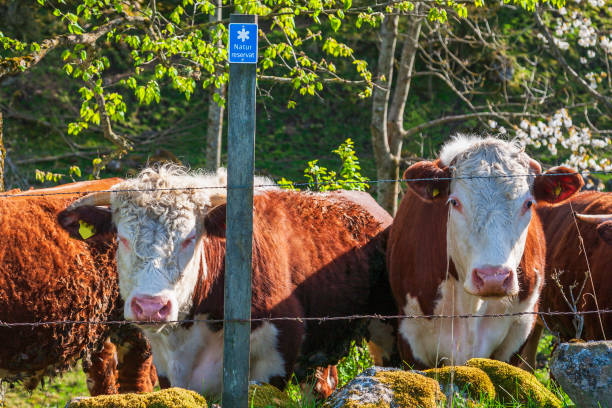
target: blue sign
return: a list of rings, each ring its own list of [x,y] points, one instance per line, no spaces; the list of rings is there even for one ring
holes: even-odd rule
[[[258,28],[257,24],[241,23],[231,23],[229,26],[229,44],[228,57],[230,63],[235,63],[256,64],[258,55]]]

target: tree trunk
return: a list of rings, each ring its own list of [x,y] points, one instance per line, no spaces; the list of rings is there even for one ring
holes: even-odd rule
[[[411,84],[411,78],[416,57],[422,22],[421,18],[415,17],[405,37],[393,98],[389,105],[390,87],[392,77],[395,49],[398,33],[397,29],[398,21],[398,16],[388,16],[383,23],[381,30],[381,46],[378,63],[378,73],[379,77],[373,95],[372,126],[372,136],[377,168],[377,177],[381,180],[396,180],[400,178],[400,170],[399,166],[404,132],[403,123],[404,111]],[[377,197],[379,204],[393,215],[397,210],[397,204],[399,193],[399,182],[380,182],[377,189]],[[381,82],[380,75],[387,75],[387,83]],[[415,13],[419,11],[418,3],[415,8]],[[378,87],[384,86],[385,90]]]
[[[225,86],[223,85],[219,88],[213,88],[210,93],[207,126],[206,149],[206,167],[211,170],[215,170],[219,168],[221,164],[222,133],[223,127],[224,107],[213,100],[215,93],[222,99],[225,94]],[[215,13],[209,17],[211,22],[222,20],[222,0],[216,0],[217,6]],[[223,46],[221,42],[217,44],[218,48]]]
[[[4,147],[3,140],[3,118],[1,110],[0,112],[0,192],[1,192],[5,191],[4,176],[4,164],[6,155],[6,151]]]
[[[399,15],[386,16],[381,26],[379,53],[376,79],[372,97],[372,111],[371,128],[372,140],[377,170],[377,180],[390,179],[396,177],[392,174],[393,160],[388,142],[387,121],[387,113],[393,74],[393,66],[398,30]],[[390,183],[381,182],[377,184],[377,198],[382,207],[394,215],[396,208],[386,197],[390,196],[387,192]]]

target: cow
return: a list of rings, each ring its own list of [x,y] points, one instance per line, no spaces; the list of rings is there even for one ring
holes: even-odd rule
[[[84,192],[108,189],[122,179],[113,179],[72,183],[50,188],[25,191],[14,190],[0,195],[0,321],[8,323],[56,321],[75,321],[122,320],[122,306],[119,295],[114,255],[115,246],[102,241],[79,242],[72,239],[57,223],[57,214]],[[44,378],[63,372],[82,358],[89,390],[92,395],[134,391],[151,391],[155,382],[150,347],[137,328],[125,326],[115,327],[111,331],[109,326],[84,324],[46,325],[9,327],[0,325],[0,380],[8,382],[21,381],[27,389],[34,389]],[[118,352],[112,343],[104,343],[110,334],[120,347]]]
[[[400,314],[411,316],[527,313],[537,311],[538,299],[544,280],[545,241],[539,219],[534,210],[536,204],[557,202],[568,198],[582,187],[583,179],[566,167],[556,167],[542,174],[540,165],[513,143],[493,138],[457,135],[444,145],[437,160],[417,162],[404,172],[408,188],[401,202],[390,232],[387,253],[390,284]],[[448,318],[404,318],[400,323],[398,333],[398,348],[404,362],[412,367],[423,368],[442,364],[461,365],[474,356],[509,361],[524,342],[535,323],[535,315],[523,314],[513,317]]]
[[[392,304],[385,265],[385,245],[391,218],[367,193],[351,192],[318,193],[271,188],[256,188],[253,207],[252,318],[289,317],[295,320],[253,321],[251,327],[251,379],[272,384],[282,389],[294,371],[300,381],[313,374],[316,368],[335,364],[348,353],[351,341],[360,340],[366,334],[368,322],[363,319],[314,322],[299,320],[308,317],[334,317],[377,312]],[[135,178],[115,185],[112,193],[91,194],[74,203],[65,213],[74,223],[64,226],[78,239],[78,222],[95,223],[105,230],[116,226],[118,243],[117,257],[120,291],[125,303],[125,318],[132,321],[151,321],[159,323],[153,326],[145,324],[141,327],[152,345],[155,365],[164,384],[186,388],[214,397],[220,396],[222,377],[223,327],[221,323],[198,321],[223,319],[223,310],[226,204],[225,176],[222,170],[215,174],[198,173],[171,166],[146,168]],[[324,380],[334,376],[334,367],[328,367]],[[255,184],[271,184],[268,179],[255,178]],[[197,319],[196,323],[180,323],[186,319]]]
[[[545,205],[537,208],[537,212],[542,222],[547,243],[546,264],[546,283],[541,295],[540,308],[544,311],[562,312],[579,311],[588,311],[612,309],[612,281],[609,277],[612,263],[612,207],[612,193],[584,191],[559,205]],[[578,337],[587,340],[603,340],[612,338],[612,314],[608,313],[582,315],[582,319],[578,319],[571,315],[559,315],[543,316],[522,352],[527,367],[535,367],[535,357],[540,336],[545,325],[563,341]]]

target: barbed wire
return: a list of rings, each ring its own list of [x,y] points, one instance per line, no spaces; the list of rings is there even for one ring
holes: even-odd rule
[[[366,319],[395,320],[406,319],[445,319],[490,318],[517,317],[528,315],[551,316],[602,314],[612,313],[612,309],[601,309],[603,310],[571,311],[530,311],[509,313],[489,314],[464,314],[452,315],[440,314],[418,315],[391,315],[387,316],[378,314],[373,314],[342,316],[312,317],[266,317],[246,319],[197,319],[199,318],[167,321],[156,321],[98,320],[85,321],[77,320],[65,320],[30,322],[8,322],[0,321],[0,328],[31,327],[66,325],[127,325],[131,324],[144,325],[156,325],[202,323],[206,323],[215,324],[227,322],[235,322],[239,323],[252,322],[297,321],[302,322],[306,322],[310,321],[322,323],[334,321],[348,321]]]
[[[62,191],[38,193],[34,190],[30,193],[21,192],[9,194],[0,194],[0,198],[39,197],[43,196],[64,195],[74,195],[94,193],[103,193],[107,192],[112,193],[167,191],[193,191],[209,189],[228,189],[232,190],[236,189],[282,187],[303,187],[316,186],[337,185],[339,181],[307,182],[296,183],[279,180],[276,184],[263,184],[224,186],[171,187],[139,189],[119,189],[97,190]],[[406,179],[383,179],[360,181],[341,181],[342,184],[370,184],[403,182],[408,183],[412,182],[435,181],[471,180],[480,179],[488,179],[533,177],[556,177],[580,175],[585,176],[594,174],[603,175],[612,175],[612,171],[583,171],[579,172],[559,173],[525,174],[489,175],[475,175],[447,177],[414,178]],[[47,187],[44,189],[51,189],[57,187]],[[62,187],[59,184],[57,188]]]

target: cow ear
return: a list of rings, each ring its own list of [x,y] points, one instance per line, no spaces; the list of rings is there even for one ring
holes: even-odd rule
[[[597,230],[598,233],[603,241],[607,243],[608,245],[612,246],[612,221],[607,221],[598,225]]]
[[[421,198],[427,201],[440,200],[447,200],[450,189],[450,181],[451,173],[448,167],[440,167],[440,159],[433,162],[427,161],[419,162],[409,167],[404,173],[403,177],[406,181],[408,187]]]
[[[74,238],[88,241],[93,241],[102,239],[106,239],[105,235],[114,232],[114,227],[112,221],[112,216],[110,208],[87,205],[77,207],[73,209],[63,211],[59,213],[57,218],[60,225]]]
[[[204,218],[204,224],[205,230],[207,234],[219,237],[225,237],[226,233],[226,204],[220,204],[207,212]]]
[[[581,175],[571,168],[563,166],[559,166],[550,169],[544,173],[536,176],[534,182],[533,190],[535,199],[539,202],[557,203],[565,200],[569,198],[577,192],[585,185]],[[553,174],[563,174],[556,176]]]

